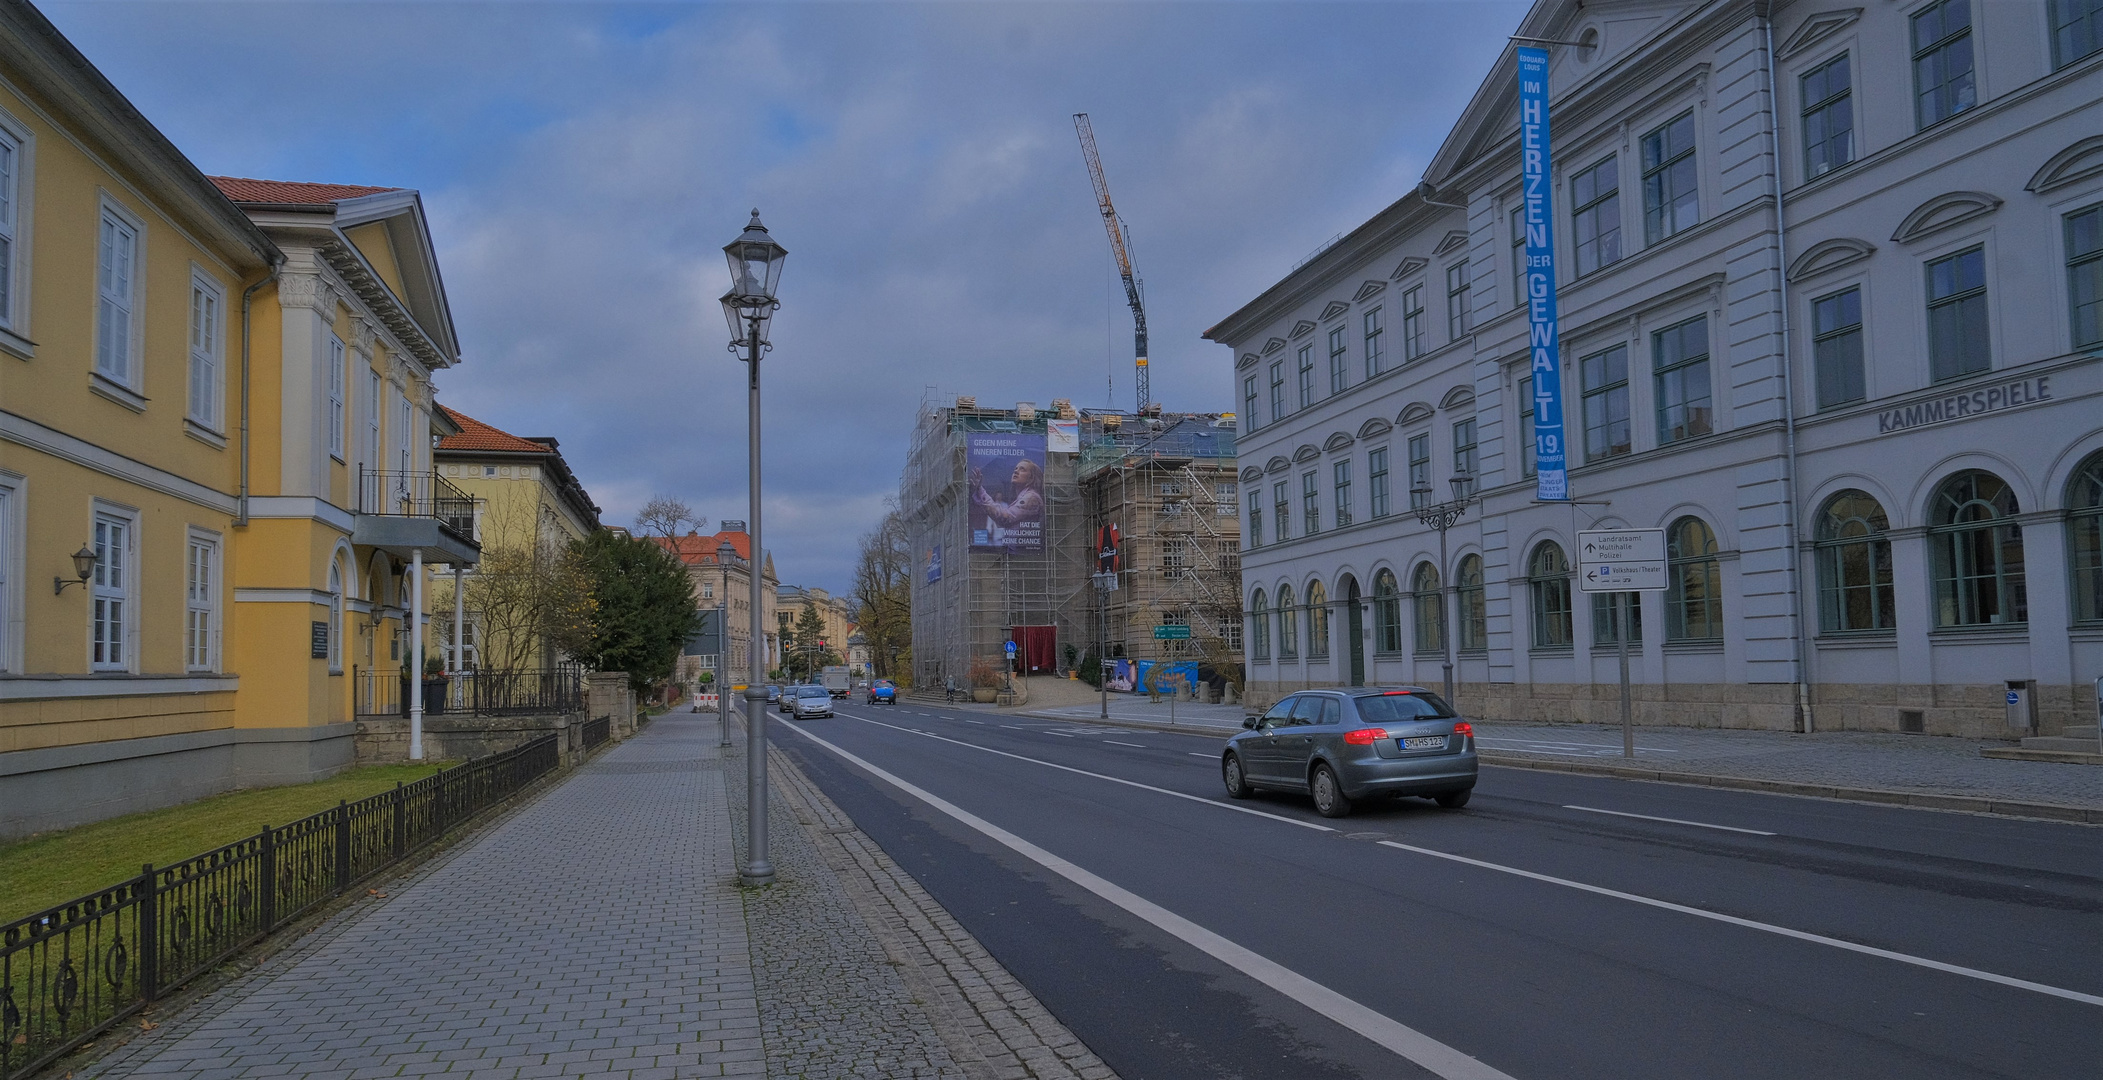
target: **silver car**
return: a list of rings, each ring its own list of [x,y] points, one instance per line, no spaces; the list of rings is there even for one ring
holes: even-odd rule
[[[1466,805],[1477,779],[1478,765],[1472,726],[1436,694],[1421,687],[1406,687],[1305,691],[1286,697],[1260,716],[1245,719],[1244,730],[1231,738],[1222,758],[1223,783],[1230,798],[1243,799],[1262,789],[1311,794],[1318,812],[1327,817],[1346,817],[1355,802],[1381,797],[1424,796],[1449,809]]]
[[[827,688],[821,685],[800,685],[784,689],[784,695],[790,702],[792,719],[802,719],[810,717],[829,717],[833,715],[833,699]]]

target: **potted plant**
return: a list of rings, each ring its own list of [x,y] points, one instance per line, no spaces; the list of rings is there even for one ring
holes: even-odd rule
[[[982,656],[972,658],[968,672],[968,677],[973,701],[977,703],[993,703],[996,699],[999,682],[999,672],[990,660]]]
[[[423,685],[424,707],[427,714],[444,712],[447,696],[447,675],[444,661],[440,655],[434,653],[427,656],[424,666]]]

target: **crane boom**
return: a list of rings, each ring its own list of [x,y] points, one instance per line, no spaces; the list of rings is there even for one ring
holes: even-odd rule
[[[1137,410],[1143,412],[1150,403],[1147,330],[1142,295],[1128,251],[1121,222],[1113,206],[1087,113],[1075,113],[1073,119],[1098,203],[1117,263],[1129,306],[1134,316]]]

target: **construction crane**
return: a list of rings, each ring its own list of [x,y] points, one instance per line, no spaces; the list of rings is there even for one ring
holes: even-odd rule
[[[1140,281],[1134,271],[1127,247],[1124,229],[1112,203],[1087,113],[1076,113],[1073,118],[1104,223],[1109,236],[1134,321],[1137,411],[1143,413],[1151,402],[1146,321]]]

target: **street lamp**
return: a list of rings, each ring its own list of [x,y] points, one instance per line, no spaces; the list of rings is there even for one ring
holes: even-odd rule
[[[1410,490],[1416,504],[1415,513],[1421,523],[1437,530],[1440,544],[1440,616],[1441,620],[1443,688],[1448,705],[1458,711],[1455,695],[1454,668],[1455,647],[1453,630],[1459,622],[1452,617],[1453,607],[1447,600],[1452,572],[1448,563],[1447,532],[1463,515],[1466,509],[1474,500],[1473,490],[1474,476],[1462,472],[1448,480],[1453,492],[1453,500],[1433,504],[1429,500],[1434,490],[1428,481],[1417,483]]]
[[[749,535],[751,544],[750,609],[755,621],[763,609],[762,566],[760,359],[772,346],[766,339],[773,312],[779,307],[775,292],[787,251],[771,238],[755,208],[744,232],[724,248],[733,285],[719,300],[732,336],[728,348],[734,353],[743,350],[748,372]],[[740,872],[741,881],[752,886],[771,883],[776,875],[768,856],[765,680],[765,658],[758,649],[751,656],[752,675],[745,693],[747,729],[748,785],[748,860]]]
[[[716,554],[720,583],[717,595],[718,653],[715,668],[716,693],[718,698],[719,732],[719,746],[730,746],[728,700],[731,652],[731,635],[728,619],[728,571],[731,560],[735,558],[735,547],[727,540],[720,540]]]

